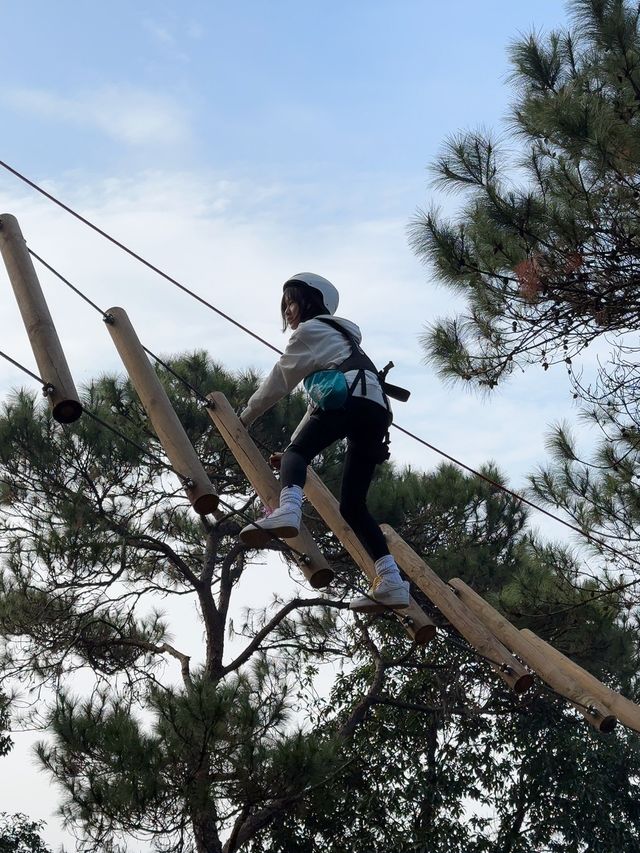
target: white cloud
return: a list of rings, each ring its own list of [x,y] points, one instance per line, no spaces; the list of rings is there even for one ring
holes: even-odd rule
[[[133,146],[150,145],[173,146],[185,143],[190,135],[190,118],[184,106],[170,97],[136,87],[111,85],[103,87],[96,91],[84,91],[71,96],[62,96],[47,90],[23,88],[11,90],[2,97],[5,103],[17,110],[43,119],[72,124],[82,127],[96,130],[120,142]]]
[[[164,45],[173,47],[175,44],[175,38],[168,28],[163,26],[155,21],[150,19],[146,19],[142,22],[144,27],[154,40]]]
[[[192,42],[202,40],[206,32],[204,27],[194,19],[185,21],[182,17],[173,19],[171,27],[152,18],[146,18],[142,20],[142,26],[153,41],[169,56],[174,60],[184,63],[190,62],[189,50],[182,47],[182,42],[186,40]]]
[[[195,20],[192,20],[188,22],[187,21],[186,32],[189,38],[193,40],[199,40],[203,39],[206,33],[205,27],[202,24]]]

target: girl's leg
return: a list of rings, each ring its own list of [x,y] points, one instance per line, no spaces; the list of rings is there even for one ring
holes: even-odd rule
[[[302,488],[306,481],[306,470],[311,461],[323,450],[346,435],[348,420],[345,410],[327,411],[319,411],[311,416],[308,421],[295,438],[288,446],[283,454],[280,467],[280,482],[283,487],[296,485]]]
[[[349,438],[342,484],[340,509],[344,517],[374,560],[378,579],[367,595],[350,602],[351,609],[362,611],[376,610],[381,605],[397,607],[407,607],[409,602],[409,585],[402,580],[394,559],[390,554],[386,541],[379,526],[369,511],[366,502],[367,494],[376,468],[384,454],[384,440],[387,429],[386,412],[374,403],[354,400],[353,417],[348,434]]]
[[[384,442],[388,428],[388,414],[384,408],[373,402],[359,398],[351,398],[349,406],[349,415],[348,442],[342,481],[340,506],[341,514],[354,530],[374,560],[389,554],[385,539],[378,525],[371,515],[366,504],[367,495],[376,467],[383,460],[385,448]]]
[[[303,494],[307,465],[322,450],[346,434],[347,417],[344,411],[314,413],[286,451],[281,459],[281,489],[278,507],[266,519],[247,525],[240,533],[241,540],[250,547],[261,548],[273,537],[285,538],[293,538],[298,535],[301,521]]]
[[[283,453],[280,464],[280,482],[282,487],[295,486],[304,487],[306,480],[306,470],[310,461],[298,451],[289,447]]]
[[[389,554],[387,544],[378,524],[369,512],[366,502],[367,495],[377,464],[370,454],[362,451],[357,444],[350,442],[346,454],[341,491],[340,512],[375,561]]]

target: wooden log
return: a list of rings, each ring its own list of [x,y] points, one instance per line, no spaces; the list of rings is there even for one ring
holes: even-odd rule
[[[623,696],[601,682],[597,678],[552,646],[527,629],[522,629],[521,633],[528,641],[543,649],[548,658],[554,662],[566,675],[578,683],[584,691],[594,696],[603,705],[608,707],[621,723],[635,730],[640,732],[640,707],[629,699]]]
[[[107,328],[158,437],[174,469],[186,480],[185,491],[195,511],[201,515],[213,513],[218,506],[219,498],[182,426],[156,373],[148,358],[124,309],[115,306],[107,311]]]
[[[396,562],[468,642],[486,659],[501,678],[518,694],[530,688],[533,682],[533,677],[496,637],[492,634],[471,610],[457,597],[455,593],[416,553],[389,525],[382,525],[382,529]]]
[[[15,217],[4,213],[0,218],[0,249],[41,377],[45,384],[43,390],[49,401],[53,416],[59,423],[72,423],[80,417],[82,408],[70,371],[22,233]]]
[[[211,418],[264,505],[277,508],[279,502],[280,486],[268,464],[261,455],[244,426],[222,392],[213,392],[207,396],[212,404],[208,411]],[[302,525],[298,536],[284,541],[305,557],[300,557],[292,551],[291,556],[313,588],[320,588],[329,585],[333,579],[334,573],[306,527]]]
[[[571,703],[593,727],[604,733],[612,731],[616,724],[616,717],[609,706],[593,690],[587,690],[574,678],[555,664],[551,654],[552,648],[530,632],[517,629],[501,614],[459,578],[453,578],[449,583],[457,592],[461,601],[483,621],[496,637],[516,654],[552,688],[570,701]]]
[[[304,490],[307,497],[324,521],[344,546],[356,564],[371,582],[376,578],[376,574],[373,561],[356,535],[341,515],[338,502],[317,474],[309,466]],[[409,608],[394,611],[399,620],[416,643],[427,644],[436,636],[436,624],[422,610],[415,600],[411,598]]]

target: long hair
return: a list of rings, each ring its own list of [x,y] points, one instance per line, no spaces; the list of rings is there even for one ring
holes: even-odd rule
[[[324,304],[322,294],[317,290],[306,285],[290,284],[284,290],[281,302],[281,313],[283,325],[283,331],[286,331],[287,325],[285,311],[289,303],[294,302],[298,304],[300,308],[300,322],[303,322],[319,315],[327,314],[328,312]]]

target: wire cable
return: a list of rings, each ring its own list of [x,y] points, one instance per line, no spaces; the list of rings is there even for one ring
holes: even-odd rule
[[[190,478],[182,474],[155,454],[142,446],[118,429],[85,407],[83,407],[83,412],[100,425],[134,447],[158,465],[176,475],[181,481],[183,485],[189,482]],[[306,564],[308,560],[307,555],[301,552],[289,543],[271,532],[267,531],[270,537],[281,545],[283,549]],[[21,364],[0,350],[0,355],[26,374],[40,382],[45,389],[48,385],[37,375]],[[259,526],[258,522],[247,514],[237,509],[218,497],[220,502],[235,514],[239,516],[249,523]],[[176,373],[175,375],[182,381],[186,381]]]
[[[433,451],[497,489],[577,533],[588,540],[606,549],[617,556],[634,563],[640,566],[640,561],[620,551],[597,537],[604,534],[595,534],[583,530],[531,501],[522,495],[495,481],[430,443],[397,424],[392,424],[397,430]]]
[[[601,547],[618,557],[640,566],[640,560],[626,554],[599,538],[597,534],[584,530],[549,511],[520,494],[501,484],[475,469],[443,450],[396,423],[390,425],[400,432],[492,486],[494,488],[506,494],[584,537],[590,542]],[[76,286],[52,266],[43,260],[37,253],[29,250],[33,257],[41,263],[55,276],[98,312],[104,319],[108,319],[108,314],[91,300]],[[194,396],[206,405],[211,404],[204,393],[198,389],[149,349],[142,345],[145,352],[191,391]],[[254,435],[254,441],[270,452]]]
[[[97,423],[133,446],[157,464],[175,474],[185,483],[189,479],[175,470],[172,466],[165,462],[150,451],[140,445],[128,436],[89,410],[84,408],[84,412]],[[493,660],[467,644],[457,641],[449,635],[446,641],[469,653],[495,666],[502,667],[501,663]],[[342,581],[346,588],[351,588],[370,599],[369,593],[360,588],[353,580],[334,570],[334,574]],[[306,562],[306,556],[288,543],[270,532],[271,537],[281,545],[285,550]],[[29,376],[46,386],[41,378],[15,360],[0,351],[0,355]],[[547,692],[566,700],[562,694],[542,681],[541,677],[534,672]],[[247,514],[237,509],[220,498],[221,503],[235,514],[247,519]],[[393,607],[383,606],[385,612],[397,614]],[[573,703],[579,705],[589,712],[591,708],[576,701]],[[249,518],[249,523],[255,523],[255,520]],[[632,730],[629,726],[621,723],[625,727]],[[402,617],[400,613],[400,620],[402,623]]]
[[[48,387],[48,383],[44,381],[41,377],[22,365],[7,354],[0,350],[0,356],[7,361],[29,376],[37,381],[42,385],[44,389]]]
[[[35,251],[28,249],[29,253],[41,264],[63,283],[101,315],[102,319],[106,322],[110,321],[110,316],[107,311],[101,308],[94,302],[82,291],[70,281],[55,268],[38,255]],[[141,344],[144,351],[153,359],[177,379],[190,389],[193,394],[201,401],[208,404],[209,402],[206,396],[158,356],[145,346]]]
[[[94,231],[154,272],[234,325],[281,356],[283,351],[184,285],[118,240],[4,161],[0,160],[0,166]],[[484,480],[496,488],[514,497],[520,501],[619,557],[640,566],[640,561],[618,550],[597,538],[596,534],[585,531],[494,481],[442,450],[427,442],[408,430],[395,423],[391,426],[476,476]],[[82,297],[97,310],[101,310],[85,296]],[[76,288],[58,274],[61,279],[77,292]]]
[[[147,449],[143,447],[128,436],[84,406],[81,411],[102,426],[133,446],[152,460],[157,464],[170,471],[180,478],[184,483],[190,479],[177,471],[168,463],[163,460]],[[19,362],[0,350],[0,356],[8,361],[24,373],[35,379],[43,385],[43,390],[50,386],[39,376],[31,371]]]
[[[8,171],[58,206],[142,264],[232,324],[276,352],[281,353],[279,349],[232,317],[190,289],[137,253],[54,196],[36,183],[5,162],[0,160],[0,166]]]
[[[35,252],[29,248],[27,250],[32,257],[36,258],[41,265],[42,265],[58,278],[82,299],[102,315],[104,318],[107,314],[88,297],[60,273],[43,259]]]
[[[183,475],[155,454],[136,442],[124,433],[112,425],[102,419],[96,414],[85,408],[83,411],[93,420],[103,427],[110,431],[137,449],[157,464],[167,470],[173,473],[184,483],[188,482],[190,478]]]

